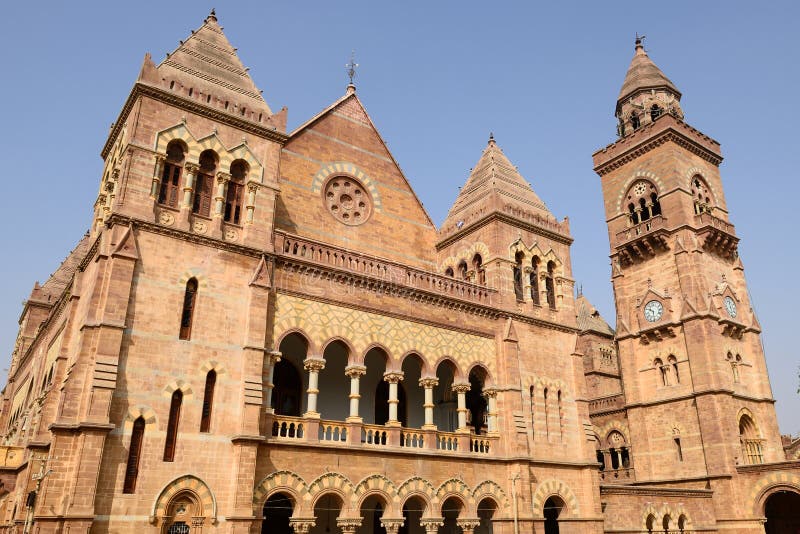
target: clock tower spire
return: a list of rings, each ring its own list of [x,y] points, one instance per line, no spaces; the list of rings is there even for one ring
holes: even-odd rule
[[[677,478],[706,479],[711,486],[736,482],[737,465],[782,461],[783,457],[758,323],[751,306],[736,232],[725,199],[719,166],[723,159],[718,142],[684,122],[680,90],[650,59],[638,34],[634,54],[616,104],[619,139],[593,154],[594,169],[601,178],[610,247],[617,318],[616,335],[624,386],[625,410],[633,451],[636,481],[656,483]]]

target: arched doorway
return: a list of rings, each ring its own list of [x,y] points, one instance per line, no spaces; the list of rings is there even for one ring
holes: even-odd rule
[[[463,504],[458,498],[450,497],[442,503],[441,514],[444,520],[443,527],[438,531],[442,534],[460,534],[461,528],[457,525],[457,520],[463,508]]]
[[[544,505],[543,513],[545,520],[544,530],[545,534],[559,534],[559,529],[558,518],[561,514],[564,507],[564,501],[556,496],[552,496],[547,499]]]
[[[386,534],[386,530],[381,523],[381,519],[386,509],[386,502],[380,497],[376,495],[372,495],[365,499],[360,508],[360,514],[362,518],[362,522],[360,526],[357,530],[357,534]]]
[[[478,366],[470,371],[468,379],[470,384],[470,389],[466,394],[466,404],[468,411],[468,425],[472,427],[475,434],[480,434],[485,432],[485,418],[487,411],[487,402],[483,395],[483,389],[487,374],[482,367]]]
[[[278,493],[269,498],[265,503],[263,509],[263,520],[261,530],[262,534],[293,534],[293,530],[290,524],[289,520],[293,513],[293,502],[286,494]]]
[[[202,519],[203,514],[198,498],[193,492],[187,491],[181,491],[174,496],[170,501],[166,509],[162,532],[169,534],[189,534],[191,529],[190,525],[196,524],[198,519]]]
[[[294,416],[301,416],[302,392],[302,385],[301,376],[295,365],[283,359],[275,364],[274,373],[274,387],[272,395],[272,405],[277,415]]]
[[[404,522],[400,528],[398,534],[427,534],[424,528],[421,524],[421,520],[426,508],[426,504],[420,497],[411,497],[404,504],[402,511]]]
[[[476,534],[493,534],[493,530],[492,519],[496,511],[497,506],[494,500],[490,498],[485,498],[479,502],[477,509],[477,514],[480,521],[474,532]]]
[[[337,523],[337,519],[340,515],[343,503],[342,499],[337,494],[329,493],[322,496],[317,502],[314,507],[314,514],[316,521],[315,526],[310,529],[309,534],[341,534],[341,529]]]
[[[800,532],[800,501],[800,493],[788,490],[780,490],[771,494],[766,500],[764,506],[764,515],[766,519],[764,526],[766,534],[779,534]]]

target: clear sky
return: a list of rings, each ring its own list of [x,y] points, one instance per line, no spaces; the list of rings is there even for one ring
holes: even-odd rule
[[[643,33],[649,55],[682,92],[686,121],[723,144],[722,176],[731,219],[735,223],[751,295],[764,331],[763,339],[782,432],[800,433],[800,397],[796,393],[800,358],[794,333],[798,316],[799,225],[793,219],[800,195],[798,164],[800,56],[796,25],[800,17],[799,2],[448,2],[204,2],[184,1],[5,3],[3,76],[0,85],[0,141],[7,227],[0,235],[0,247],[6,258],[0,266],[0,368],[8,366],[22,304],[35,280],[45,281],[89,226],[101,172],[99,152],[148,51],[157,62],[199,26],[213,5],[226,32],[273,111],[288,106],[290,131],[342,95],[347,81],[344,66],[355,48],[359,96],[436,224],[440,224],[492,131],[503,150],[557,217],[569,216],[575,242],[571,249],[574,275],[586,295],[614,325],[607,236],[598,177],[592,171],[591,152],[615,140],[614,104],[631,57],[635,32]]]

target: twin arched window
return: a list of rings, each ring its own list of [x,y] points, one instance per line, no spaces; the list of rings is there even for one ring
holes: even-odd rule
[[[731,367],[733,379],[734,383],[740,383],[740,371],[739,367],[741,366],[743,361],[741,356],[738,354],[734,355],[734,354],[728,351],[726,359],[729,363]]]
[[[693,198],[695,214],[700,214],[706,212],[711,213],[714,206],[713,196],[705,180],[699,175],[695,175],[691,181],[691,189]]]
[[[658,370],[660,379],[660,384],[663,386],[668,386],[680,383],[680,379],[679,368],[677,358],[673,355],[669,355],[666,363],[660,358],[656,358],[653,364],[654,368]]]
[[[531,267],[529,278],[531,299],[534,305],[540,305],[541,303],[539,279],[543,276],[545,286],[546,298],[548,306],[552,309],[556,310],[555,281],[555,274],[556,264],[552,260],[547,262],[545,271],[541,273],[541,261],[538,256],[534,256],[531,260]],[[523,267],[524,253],[520,251],[515,254],[515,264],[513,268],[513,272],[514,290],[517,301],[523,301]]]
[[[658,195],[658,191],[652,183],[644,180],[637,180],[628,191],[626,195],[629,222],[634,225],[641,223],[661,214],[662,213]]]

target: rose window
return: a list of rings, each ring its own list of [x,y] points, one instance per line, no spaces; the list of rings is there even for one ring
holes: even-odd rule
[[[339,176],[329,180],[324,189],[324,199],[329,212],[339,221],[348,225],[357,225],[366,221],[370,216],[372,209],[371,198],[361,183],[350,177]]]

